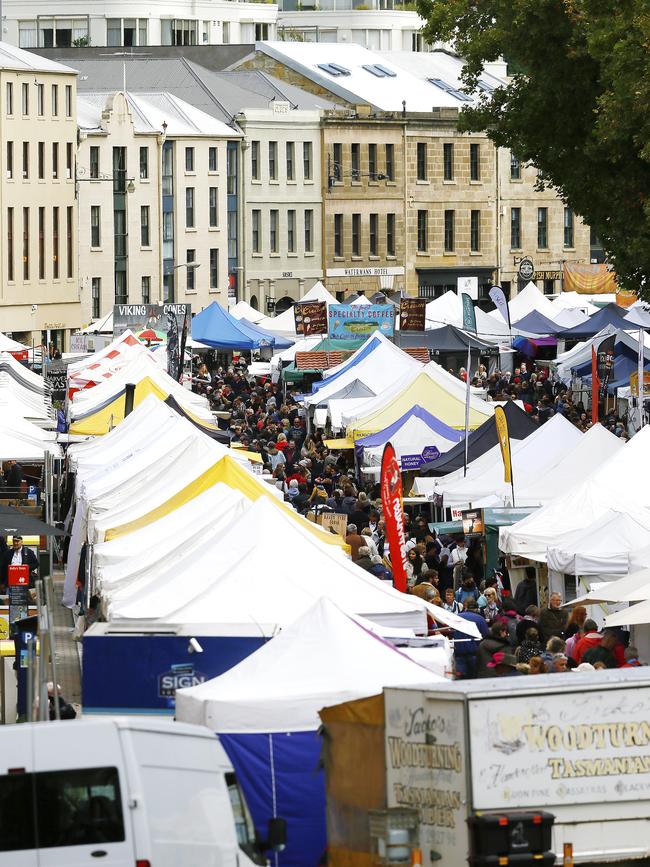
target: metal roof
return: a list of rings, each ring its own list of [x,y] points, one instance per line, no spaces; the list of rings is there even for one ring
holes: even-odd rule
[[[261,42],[256,44],[256,50],[282,63],[350,104],[367,104],[380,111],[393,112],[428,113],[437,108],[460,108],[467,103],[463,96],[435,85],[425,79],[406,70],[391,59],[389,53],[375,53],[355,44],[282,42]],[[427,55],[417,53],[418,60]]]
[[[167,137],[186,137],[206,135],[214,137],[233,137],[234,133],[232,128],[221,121],[167,92],[126,93],[136,133],[161,133],[165,122]],[[114,92],[89,92],[77,94],[78,123],[81,128],[89,131],[101,129],[102,114]]]
[[[439,50],[428,52],[418,52],[394,51],[382,52],[383,56],[396,66],[418,78],[429,83],[435,80],[444,83],[453,91],[461,92],[463,85],[461,78],[462,71],[465,65],[463,59],[447,51]],[[486,70],[480,77],[478,91],[488,94],[497,87],[503,86],[507,83],[504,77],[499,77],[492,72]],[[464,98],[457,101],[459,106],[466,102],[467,106],[476,103],[476,99],[463,94]]]
[[[6,42],[0,42],[0,68],[5,69],[40,72],[64,73],[74,74],[76,70],[50,59],[36,55],[31,52],[24,50]]]

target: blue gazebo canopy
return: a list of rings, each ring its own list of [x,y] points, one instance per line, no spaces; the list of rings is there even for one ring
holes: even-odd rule
[[[293,345],[295,341],[280,335],[268,331],[244,318],[238,321],[245,323],[248,329],[260,335],[263,339],[272,343],[274,349],[279,350],[287,349]]]
[[[562,332],[562,337],[566,339],[584,339],[592,336],[609,326],[623,330],[638,330],[638,326],[633,324],[625,319],[628,310],[611,302],[590,316],[588,320]]]
[[[549,335],[553,336],[563,331],[564,329],[538,311],[532,310],[513,325],[517,329],[534,334],[543,335]]]
[[[228,349],[250,350],[268,346],[274,347],[285,345],[277,341],[278,337],[262,330],[242,320],[237,320],[214,300],[210,305],[195,316],[192,322],[192,339],[198,342],[215,348]]]

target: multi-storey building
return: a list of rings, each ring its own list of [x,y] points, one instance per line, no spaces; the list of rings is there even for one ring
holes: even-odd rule
[[[62,349],[66,348],[66,333],[82,324],[77,281],[77,213],[74,182],[77,126],[76,107],[76,72],[67,67],[0,42],[0,158],[2,165],[0,176],[0,330],[28,344],[41,344],[48,336]]]
[[[92,0],[82,5],[76,0],[60,0],[56,3],[34,0],[28,4],[12,0],[4,0],[2,9],[4,37],[8,42],[24,48],[58,48],[96,46],[108,47],[189,46],[237,43],[252,43],[258,40],[275,38],[278,6],[272,3],[225,0],[201,0],[197,2],[164,0],[154,5],[138,0],[129,3]]]
[[[457,286],[459,278],[473,277],[478,280],[479,298],[488,303],[488,290],[497,281],[508,291],[517,292],[518,264],[524,256],[533,259],[538,285],[547,293],[560,292],[563,261],[590,262],[590,231],[564,204],[553,189],[536,190],[537,172],[532,166],[519,166],[508,151],[496,149],[485,134],[463,134],[458,131],[458,115],[464,106],[473,104],[479,95],[466,95],[461,88],[462,60],[442,50],[415,56],[406,52],[376,55],[358,46],[289,44],[257,45],[255,54],[240,61],[235,68],[257,68],[324,98],[336,99],[344,110],[323,112],[323,167],[324,270],[328,289],[339,292],[399,289],[433,298]],[[479,80],[479,91],[489,94],[500,82],[504,64],[492,64]],[[382,148],[387,144],[394,159],[394,181],[382,163]]]
[[[429,49],[421,34],[423,22],[410,2],[390,0],[280,0],[277,4],[259,0],[201,0],[197,2],[164,0],[153,6],[140,0],[129,4],[92,0],[81,8],[77,0],[59,0],[54,4],[36,0],[26,5],[14,0],[3,0],[4,35],[6,40],[23,48],[110,47],[189,46],[251,43],[277,38],[287,41],[355,43],[377,51],[392,50],[423,51]]]
[[[538,173],[534,166],[521,163],[514,154],[506,149],[498,149],[498,201],[497,208],[499,216],[498,271],[502,287],[513,294],[527,282],[519,277],[519,264],[523,258],[531,258],[535,269],[534,281],[547,295],[561,291],[564,262],[590,263],[591,259],[590,228],[560,199],[552,188],[537,189]]]
[[[399,121],[366,117],[350,118],[348,111],[328,112],[323,121],[323,160],[324,184],[323,201],[325,282],[330,292],[346,295],[352,292],[377,291],[398,291],[406,288],[406,226],[405,168],[402,125]]]
[[[280,312],[291,302],[298,299],[322,277],[322,192],[320,146],[320,111],[293,109],[289,102],[277,100],[268,109],[245,109],[234,118],[245,136],[242,161],[241,258],[242,277],[239,295],[257,309]]]
[[[236,156],[238,133],[219,121],[167,93],[82,93],[78,98],[80,134],[77,176],[80,220],[79,250],[81,295],[86,320],[98,318],[120,303],[187,302],[200,309],[214,298],[226,305],[229,285],[228,248],[228,185],[232,147]]]

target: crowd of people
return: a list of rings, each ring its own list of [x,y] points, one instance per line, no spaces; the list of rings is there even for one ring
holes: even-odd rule
[[[535,569],[531,566],[512,594],[507,569],[486,574],[481,540],[466,542],[462,535],[439,537],[429,526],[427,515],[405,516],[407,592],[476,624],[482,639],[473,639],[430,618],[430,629],[448,634],[454,641],[456,678],[520,675],[639,665],[637,650],[627,646],[626,633],[610,630],[599,632],[580,605],[571,612],[562,606],[559,594],[551,594],[546,607],[539,607]],[[355,564],[384,581],[394,581],[377,481],[362,482],[355,476],[352,450],[331,452],[321,431],[308,432],[299,392],[269,381],[248,378],[244,364],[225,367],[208,361],[200,363],[193,379],[194,390],[207,396],[211,406],[231,433],[232,444],[259,454],[266,472],[289,504],[299,513],[316,522],[327,511],[345,515],[347,544]],[[486,389],[489,400],[520,400],[541,425],[558,411],[584,431],[592,424],[580,403],[574,404],[567,389],[548,375],[548,369],[523,364],[511,373],[490,373],[481,365],[472,379],[472,384]],[[607,423],[616,435],[627,437],[621,422],[613,416]],[[461,368],[460,377],[466,379],[467,372]]]
[[[485,589],[482,594],[492,605],[491,613],[482,600],[473,593],[467,596],[461,616],[475,623],[482,635],[481,639],[464,640],[460,632],[455,637],[456,678],[465,678],[519,675],[634,667],[641,666],[638,650],[629,644],[629,633],[619,629],[599,629],[596,623],[587,617],[587,608],[578,604],[571,609],[563,607],[561,594],[551,592],[546,606],[540,607],[537,600],[537,581],[535,567],[527,567],[526,577],[519,583],[513,597],[499,586]]]
[[[570,389],[558,378],[552,374],[549,367],[535,362],[522,362],[519,367],[515,367],[512,373],[499,371],[489,374],[485,366],[481,364],[472,376],[471,385],[486,390],[488,400],[497,401],[517,400],[521,402],[526,412],[541,424],[545,423],[556,414],[560,414],[585,433],[592,425],[591,414],[587,410],[582,400],[575,400]],[[618,416],[615,411],[607,413],[602,423],[615,435],[625,440],[629,439],[626,418]],[[459,377],[466,382],[467,374],[465,368],[460,368]]]

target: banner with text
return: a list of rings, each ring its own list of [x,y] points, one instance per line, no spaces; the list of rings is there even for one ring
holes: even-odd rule
[[[186,316],[191,317],[191,305],[187,304],[135,304],[113,305],[113,336],[117,337],[129,328],[133,333],[148,329],[166,334],[170,331],[170,315],[176,318],[177,333],[181,333],[185,323]]]
[[[392,304],[380,305],[357,305],[331,304],[328,309],[328,337],[340,340],[353,340],[362,337],[368,337],[377,330],[386,337],[392,338],[394,334],[395,316],[395,308]]]
[[[425,330],[426,307],[427,299],[423,298],[402,298],[400,302],[400,330],[403,332],[416,332]]]
[[[405,545],[406,541],[404,526],[401,473],[394,448],[389,441],[384,448],[381,467],[381,494],[382,508],[385,524],[386,539],[388,543],[395,589],[406,593],[407,585],[406,565],[407,559]]]
[[[326,302],[301,302],[294,304],[294,313],[296,333],[304,336],[317,335],[326,335],[328,330],[327,323],[327,306]]]

